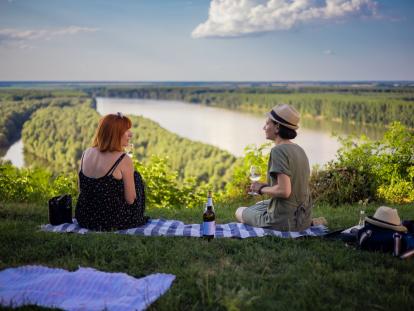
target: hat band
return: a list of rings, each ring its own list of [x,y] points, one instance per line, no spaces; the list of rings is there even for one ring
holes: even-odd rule
[[[274,119],[278,122],[287,124],[291,126],[296,126],[296,125],[289,122],[277,115],[274,111],[275,110],[271,110],[270,114],[271,114]]]
[[[400,225],[396,225],[382,220],[376,218],[372,216],[370,218],[374,220],[388,225],[394,226],[398,226]]]

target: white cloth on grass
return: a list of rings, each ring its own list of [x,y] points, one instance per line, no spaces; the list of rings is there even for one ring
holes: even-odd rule
[[[0,271],[0,305],[16,307],[31,304],[47,307],[60,308],[66,310],[112,310],[116,311],[131,310],[143,310],[167,291],[175,280],[175,275],[158,273],[137,279],[124,273],[113,273],[103,272],[90,268],[80,268],[74,272],[70,272],[63,269],[51,268],[40,266],[24,266],[16,268],[10,268]]]

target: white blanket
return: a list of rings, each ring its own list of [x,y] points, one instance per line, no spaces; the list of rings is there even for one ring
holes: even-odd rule
[[[11,268],[0,271],[0,305],[16,307],[29,304],[34,304],[39,306],[60,308],[66,310],[143,310],[168,290],[175,279],[175,275],[158,273],[137,279],[124,273],[111,273],[103,272],[90,268],[80,268],[74,272],[70,272],[63,269],[56,269],[40,266],[24,266],[17,268]]]

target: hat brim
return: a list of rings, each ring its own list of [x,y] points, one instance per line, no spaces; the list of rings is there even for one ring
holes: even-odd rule
[[[406,227],[401,225],[395,225],[382,222],[375,219],[370,216],[369,216],[365,218],[365,221],[369,223],[379,227],[393,230],[401,232],[406,232],[408,231]]]
[[[267,118],[268,117],[273,121],[286,127],[290,129],[296,130],[300,127],[298,126],[297,126],[278,121],[279,120],[275,120],[273,116],[272,116],[270,112],[269,112],[267,113],[266,114]]]

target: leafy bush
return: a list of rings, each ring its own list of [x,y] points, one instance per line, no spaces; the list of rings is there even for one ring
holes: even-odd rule
[[[337,154],[337,159],[328,163],[323,170],[314,170],[311,177],[311,188],[314,199],[334,204],[353,203],[361,200],[365,201],[380,200],[392,203],[406,203],[414,201],[414,133],[396,121],[391,126],[380,141],[372,141],[363,136],[359,141],[352,137],[342,140],[342,145]]]
[[[378,189],[378,196],[386,201],[399,204],[406,203],[414,202],[414,186],[413,181],[408,181],[401,180],[397,181],[394,181],[394,183],[389,185],[381,185]]]
[[[151,207],[164,208],[177,208],[181,207],[190,208],[202,206],[205,201],[209,187],[208,185],[198,186],[194,178],[186,178],[182,183],[178,178],[178,172],[172,170],[168,164],[168,158],[161,158],[154,155],[145,165],[137,160],[134,161],[135,168],[140,172],[145,182],[147,199],[147,205]],[[217,194],[214,198],[218,199]]]
[[[378,164],[374,171],[381,184],[378,189],[377,193],[378,197],[387,201],[398,203],[405,203],[414,202],[414,133],[407,131],[405,127],[396,122],[385,134],[383,143],[379,145]]]
[[[71,194],[75,202],[78,195],[78,184],[76,172],[62,174],[55,176],[49,171],[43,168],[27,169],[20,169],[13,166],[9,163],[0,163],[0,202],[29,202],[46,203],[51,197],[62,194]],[[170,168],[167,159],[156,157],[152,157],[148,163],[144,165],[140,162],[134,161],[135,167],[141,174],[146,184],[147,204],[150,208],[154,207],[159,208],[192,208],[202,206],[206,199],[207,191],[210,185],[197,186],[195,179],[187,178],[183,182],[179,181],[177,177],[178,173]],[[215,194],[216,201],[220,199],[220,194]]]
[[[372,179],[368,176],[370,175],[362,174],[356,169],[352,167],[340,167],[335,163],[331,163],[323,170],[319,170],[317,169],[312,171],[310,182],[310,188],[313,200],[316,201],[323,201],[335,205],[348,202],[350,203],[368,200],[368,201],[373,199]]]
[[[0,201],[5,202],[36,202],[40,203],[47,202],[48,199],[54,196],[65,193],[71,194],[75,199],[77,195],[77,185],[76,174],[60,175],[54,177],[50,172],[43,168],[27,169],[19,169],[13,166],[9,163],[0,164]]]
[[[257,147],[253,145],[247,146],[244,151],[245,155],[242,159],[239,160],[239,164],[235,167],[231,181],[226,185],[225,197],[228,199],[245,198],[247,197],[247,189],[251,183],[249,176],[250,165],[254,165],[260,167],[262,177],[261,182],[266,182],[266,176],[268,160],[268,152],[264,151],[269,148],[270,144],[264,144]]]

